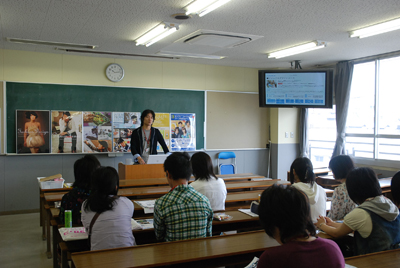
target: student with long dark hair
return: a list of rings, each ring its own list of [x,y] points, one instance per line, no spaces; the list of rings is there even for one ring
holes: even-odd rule
[[[302,157],[294,160],[290,168],[290,181],[292,184],[292,186],[304,192],[308,197],[311,209],[311,220],[315,223],[320,215],[326,216],[326,194],[324,189],[315,182],[315,175],[313,171],[313,166],[310,160],[306,157]]]
[[[331,209],[328,215],[332,220],[342,220],[344,217],[346,215],[356,207],[356,205],[350,198],[347,191],[346,183],[346,178],[349,172],[355,168],[354,164],[350,156],[346,155],[339,155],[332,158],[329,163],[329,167],[332,171],[333,175],[335,179],[341,182],[339,186],[335,188],[332,198]]]
[[[346,184],[350,198],[359,206],[344,217],[343,223],[339,223],[333,222],[329,217],[319,217],[317,226],[326,233],[334,237],[339,237],[344,236],[354,231],[354,236],[355,246],[354,251],[356,255],[366,254],[391,249],[398,248],[400,241],[400,222],[399,211],[395,204],[390,200],[382,195],[382,191],[378,180],[374,171],[369,168],[358,168],[350,172],[347,177]]]
[[[195,190],[206,196],[209,200],[213,211],[225,210],[225,202],[227,191],[225,183],[223,179],[216,177],[213,171],[213,166],[212,161],[209,155],[203,152],[196,152],[191,158],[191,162],[193,173],[195,177],[195,181],[190,184]]]
[[[119,187],[119,179],[117,171],[112,167],[101,167],[93,173],[92,180],[96,182],[92,184],[92,191],[88,199],[82,204],[82,221],[87,233],[91,233],[91,250],[105,249],[131,246],[135,245],[135,240],[132,233],[131,226],[131,219],[133,215],[134,209],[133,203],[127,198],[118,196],[117,194]],[[96,216],[98,218],[92,223],[92,219]],[[92,224],[92,230],[89,229]]]
[[[82,204],[88,197],[90,193],[91,185],[91,177],[95,170],[101,166],[97,158],[93,155],[87,155],[77,160],[74,164],[74,174],[75,180],[72,186],[73,188],[72,190],[63,196],[61,203],[59,217],[62,223],[64,222],[64,216],[65,210],[72,210],[72,223],[80,225],[81,224],[81,210]]]
[[[323,268],[330,268],[345,267],[344,258],[339,248],[335,242],[331,240],[316,237],[316,231],[310,215],[310,207],[307,196],[296,188],[275,184],[267,189],[262,193],[259,208],[259,218],[262,226],[267,234],[278,241],[282,246],[267,249],[260,257],[257,267],[262,268],[266,267],[271,268],[277,267],[294,268],[308,267]]]

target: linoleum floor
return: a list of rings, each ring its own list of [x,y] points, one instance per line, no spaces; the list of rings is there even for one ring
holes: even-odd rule
[[[53,267],[53,260],[46,257],[46,241],[42,240],[42,230],[39,224],[39,213],[27,213],[29,214],[4,215],[0,216],[0,268],[20,268],[24,267],[35,268],[49,268]]]

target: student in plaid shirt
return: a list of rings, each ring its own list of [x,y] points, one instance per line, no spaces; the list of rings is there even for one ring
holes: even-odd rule
[[[170,192],[156,200],[154,210],[154,228],[156,236],[159,241],[172,241],[205,237],[211,236],[212,230],[212,223],[213,213],[211,206],[207,197],[201,194],[188,184],[189,179],[192,173],[189,154],[185,153],[176,152],[167,157],[164,163],[164,169],[166,173],[167,180],[171,188]]]

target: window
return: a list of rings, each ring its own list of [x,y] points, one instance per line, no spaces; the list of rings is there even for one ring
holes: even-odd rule
[[[347,154],[361,159],[384,160],[393,160],[400,161],[400,57],[392,57],[394,58],[379,59],[364,63],[355,64],[351,86],[350,100],[345,132],[346,138],[345,150]],[[331,157],[336,138],[336,123],[335,108],[331,109],[309,109],[309,115],[308,119],[309,125],[309,155],[314,167],[327,167]]]
[[[315,109],[317,108],[308,109],[308,118],[309,128],[308,132],[309,142],[309,155],[312,162],[314,168],[324,167],[328,167],[329,162],[332,155],[336,139],[336,121],[335,106],[331,109]]]
[[[346,129],[346,149],[347,153],[356,157],[360,157],[373,159],[396,160],[400,160],[400,74],[399,70],[400,62],[400,57],[384,59],[358,64],[354,66],[353,78],[351,86],[350,101]]]

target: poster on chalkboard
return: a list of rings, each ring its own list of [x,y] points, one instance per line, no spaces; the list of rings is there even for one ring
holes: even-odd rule
[[[113,138],[113,152],[130,152],[131,150],[130,146],[132,131],[140,126],[140,112],[112,112]]]
[[[49,153],[50,151],[50,144],[49,125],[50,111],[26,110],[16,110],[16,131],[17,137],[16,142],[16,154],[26,154]]]
[[[83,112],[83,152],[88,153],[112,152],[112,119],[111,112]]]
[[[195,121],[195,113],[171,113],[170,116],[171,145],[171,151],[192,151],[196,150],[196,139],[195,135],[196,131],[195,126],[196,126]]]
[[[82,112],[78,111],[51,111],[51,138],[52,142],[51,147],[51,153],[83,153],[82,146]]]
[[[155,119],[152,125],[152,127],[154,127],[158,129],[162,135],[166,144],[169,149],[170,150],[171,150],[170,143],[170,114],[168,113],[155,113]],[[159,145],[161,144],[157,144],[157,152],[162,152],[163,154],[163,148]]]

